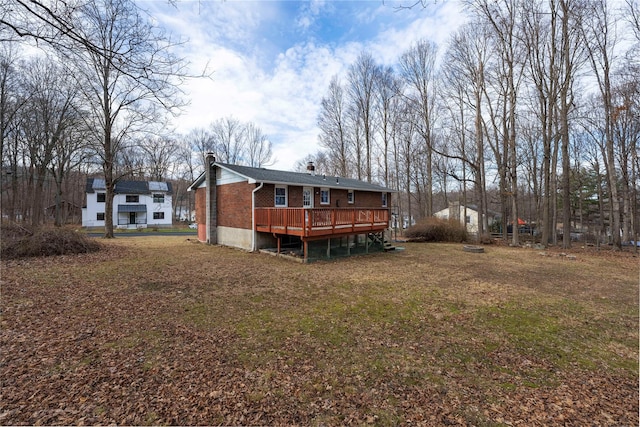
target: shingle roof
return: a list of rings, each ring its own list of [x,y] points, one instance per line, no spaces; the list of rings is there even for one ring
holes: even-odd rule
[[[172,193],[172,185],[168,182],[164,182],[130,181],[122,180],[117,182],[113,192],[116,194],[149,194],[153,191],[163,191],[168,193]],[[93,193],[97,190],[106,190],[105,180],[101,178],[87,178],[86,187],[86,193]]]
[[[147,206],[143,204],[118,204],[117,207],[117,212],[119,213],[142,212],[146,212],[147,210]]]
[[[114,193],[117,194],[149,194],[148,183],[144,181],[117,181],[115,186]]]
[[[103,190],[106,188],[104,179],[96,178],[87,178],[86,181],[86,193],[94,193],[96,189],[97,190]]]
[[[380,192],[396,192],[394,190],[375,184],[348,178],[320,175],[313,175],[309,173],[303,173],[242,166],[216,162],[215,165],[248,179],[250,183],[254,183],[261,182],[273,184],[296,185],[302,186],[323,187],[335,189],[343,189]],[[204,173],[190,186],[194,188],[204,180]]]

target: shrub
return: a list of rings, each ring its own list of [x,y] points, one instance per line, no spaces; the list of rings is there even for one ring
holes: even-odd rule
[[[437,242],[464,242],[467,238],[467,232],[465,227],[459,221],[451,219],[447,220],[441,219],[434,217],[429,217],[420,221],[405,231],[405,236],[414,241]]]
[[[50,227],[41,227],[35,228],[25,227],[15,224],[2,224],[1,229],[1,255],[3,259],[11,259],[29,257],[59,255],[94,252],[100,250],[101,246],[98,242],[83,234],[69,229]]]

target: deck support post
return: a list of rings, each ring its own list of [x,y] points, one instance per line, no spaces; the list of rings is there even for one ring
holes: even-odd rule
[[[308,260],[308,242],[309,241],[305,240],[303,242],[303,252],[304,262],[306,263]]]
[[[347,255],[349,256],[351,255],[350,246],[350,235],[347,235],[346,238],[347,251]]]
[[[328,242],[327,245],[327,258],[330,258],[331,239],[332,238],[328,238],[327,241]]]

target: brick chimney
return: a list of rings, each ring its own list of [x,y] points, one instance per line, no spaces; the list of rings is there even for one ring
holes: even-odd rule
[[[314,162],[310,161],[307,164],[307,173],[311,175],[315,176],[315,169]]]
[[[217,193],[215,159],[214,153],[208,151],[205,155],[205,169],[206,191],[206,242],[209,244],[217,244]]]

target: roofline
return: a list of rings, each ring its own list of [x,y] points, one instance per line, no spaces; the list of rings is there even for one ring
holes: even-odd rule
[[[202,181],[204,181],[205,175],[205,174],[203,171],[194,181],[188,188],[187,186],[187,191],[195,191]]]
[[[264,183],[278,185],[294,185],[303,187],[306,186],[310,186],[322,188],[339,189],[351,189],[343,185],[341,186],[333,185],[328,181],[325,185],[318,186],[314,184],[312,185],[299,184],[286,181],[264,180],[257,180],[232,169],[221,163],[215,162],[214,166],[224,169],[236,175],[247,179],[248,183],[251,184]],[[203,171],[187,189],[187,191],[193,191],[205,180],[205,174]],[[366,191],[382,193],[398,193],[398,190],[382,187],[378,190],[372,189],[353,189],[359,191]],[[378,184],[370,184],[374,186]]]

